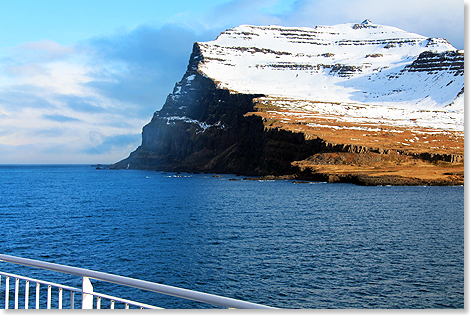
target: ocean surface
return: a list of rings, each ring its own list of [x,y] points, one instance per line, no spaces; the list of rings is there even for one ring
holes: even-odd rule
[[[297,184],[289,180],[271,181],[251,181],[233,175],[183,174],[130,170],[98,170],[88,165],[32,165],[28,166],[0,166],[0,253],[96,270],[283,308],[464,308],[464,187],[365,187],[348,184],[311,183]],[[131,299],[168,308],[208,308],[208,305],[93,281],[95,291]],[[0,270],[64,283],[80,287],[80,278],[0,262]],[[4,305],[4,283],[0,288],[0,305]],[[31,287],[30,308],[34,307],[34,291]],[[69,297],[64,293],[64,308]]]

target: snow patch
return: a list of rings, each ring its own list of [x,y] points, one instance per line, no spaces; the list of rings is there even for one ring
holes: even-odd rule
[[[205,132],[208,128],[215,127],[220,129],[224,129],[226,128],[224,124],[220,121],[215,124],[211,125],[206,123],[207,122],[203,122],[184,116],[171,116],[167,117],[163,117],[167,120],[166,124],[169,125],[176,125],[175,121],[181,121],[186,123],[193,124],[197,125],[200,129],[195,133],[197,134]]]

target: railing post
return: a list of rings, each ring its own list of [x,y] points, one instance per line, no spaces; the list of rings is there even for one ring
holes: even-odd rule
[[[35,307],[36,309],[40,309],[40,283],[36,283],[36,296]]]
[[[5,291],[5,309],[9,309],[9,283],[10,277],[8,276],[6,276]]]
[[[29,280],[26,280],[25,283],[25,309],[29,309]]]
[[[90,277],[82,277],[82,309],[93,309],[93,295],[89,293],[93,293],[93,287],[89,278]]]
[[[63,300],[63,289],[61,288],[59,288],[58,299],[58,309],[62,309],[63,303],[62,298]]]
[[[47,309],[51,309],[51,301],[52,295],[51,297],[52,292],[52,288],[51,285],[48,285],[47,290]]]
[[[75,292],[74,291],[70,291],[70,309],[74,309],[75,308],[74,303],[74,296]]]
[[[18,309],[19,301],[19,278],[15,278],[15,294],[14,309]]]

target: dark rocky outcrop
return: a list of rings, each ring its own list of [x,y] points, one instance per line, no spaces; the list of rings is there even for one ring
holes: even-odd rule
[[[443,52],[439,53],[431,51],[426,51],[421,53],[415,61],[404,69],[405,71],[414,72],[425,72],[442,71],[446,71],[452,73],[456,76],[459,75],[463,75],[464,71],[464,53],[459,51],[451,51]]]

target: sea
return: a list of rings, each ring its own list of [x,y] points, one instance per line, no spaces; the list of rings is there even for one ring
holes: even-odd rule
[[[296,309],[425,309],[464,308],[464,186],[445,187],[423,186],[414,187],[384,186],[369,187],[340,183],[248,180],[233,174],[174,173],[139,170],[104,170],[88,165],[1,165],[0,170],[0,253],[105,272],[228,297],[279,308]],[[209,305],[92,280],[95,291],[172,309],[189,308],[212,308]],[[72,276],[0,262],[0,270],[79,287],[82,279]],[[4,277],[0,289],[0,306],[4,305]],[[29,308],[34,308],[34,291],[31,287]],[[52,293],[52,308],[57,308],[56,293]],[[64,308],[70,302],[64,292]],[[76,308],[81,298],[76,296]],[[42,288],[41,294],[46,295],[46,288]],[[103,300],[102,308],[108,307]]]

